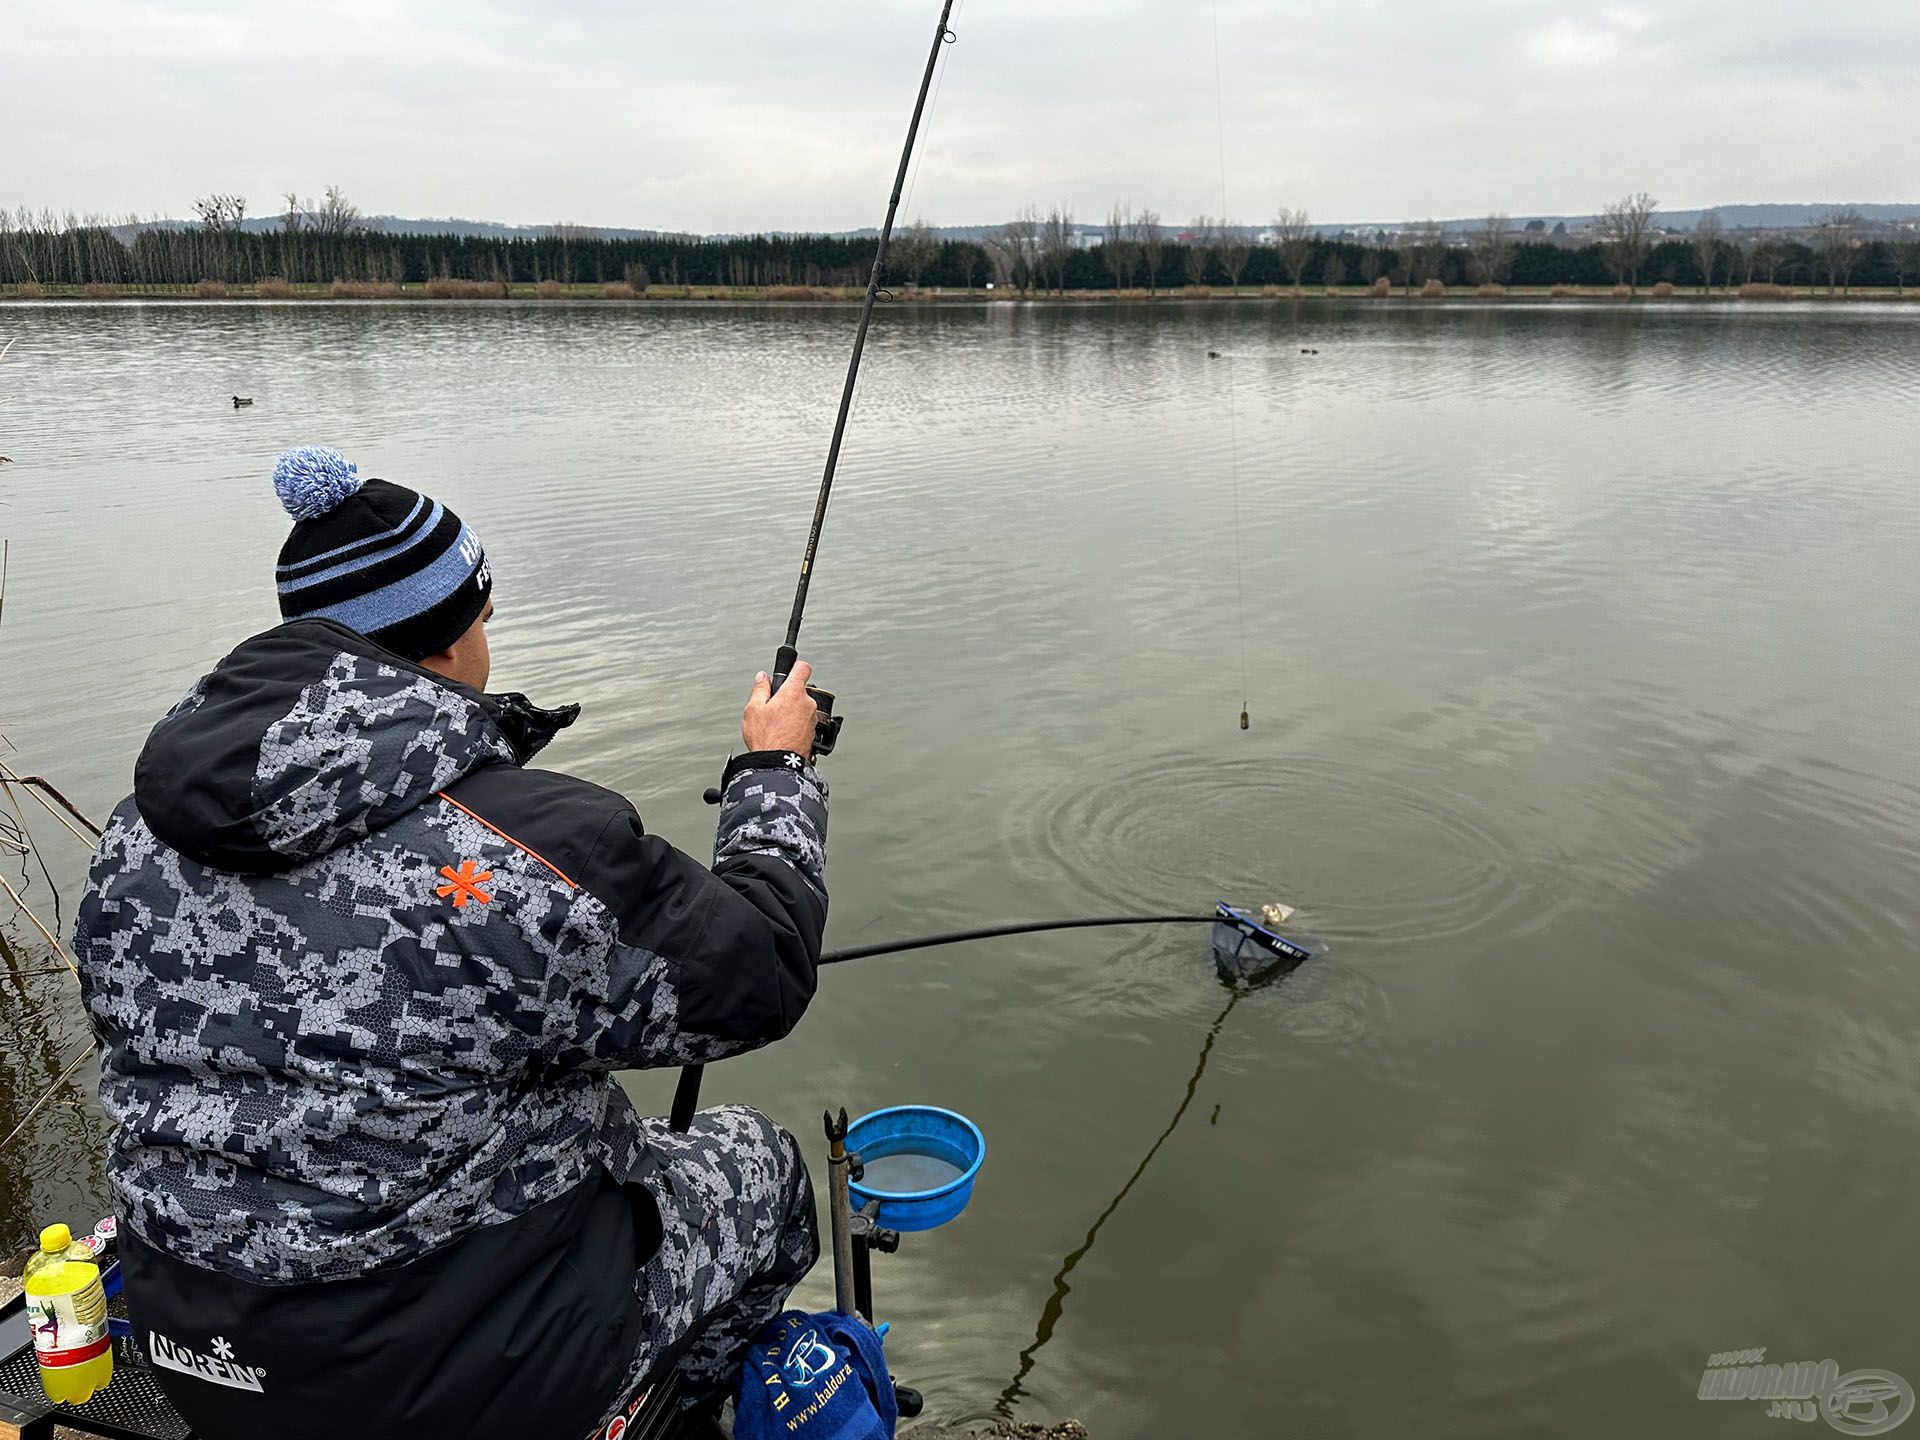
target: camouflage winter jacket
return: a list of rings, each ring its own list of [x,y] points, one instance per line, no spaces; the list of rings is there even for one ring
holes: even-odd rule
[[[499,703],[406,662],[331,621],[288,623],[243,643],[157,725],[99,845],[75,933],[86,1002],[102,1045],[102,1100],[114,1128],[108,1173],[123,1228],[171,1260],[261,1286],[309,1286],[403,1266],[592,1188],[593,1180],[645,1183],[649,1168],[614,1070],[711,1060],[771,1042],[792,1029],[812,996],[824,917],[825,785],[798,754],[748,754],[728,765],[712,870],[646,833],[628,801],[570,776],[522,768],[528,747]]]

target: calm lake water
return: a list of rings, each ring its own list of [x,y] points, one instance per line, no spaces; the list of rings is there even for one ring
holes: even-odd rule
[[[818,1153],[821,1109],[933,1101],[974,1117],[990,1148],[972,1209],[875,1266],[894,1364],[942,1416],[1083,1417],[1098,1437],[1764,1434],[1765,1404],[1695,1399],[1707,1354],[1737,1348],[1920,1376],[1920,755],[1920,313],[1883,306],[1198,305],[889,312],[872,345],[802,647],[850,717],[832,760],[831,944],[1024,918],[1284,899],[1330,951],[1282,983],[1228,1002],[1194,930],[1031,937],[841,966],[789,1043],[709,1072],[707,1096],[766,1108]],[[271,567],[286,525],[266,478],[282,446],[319,441],[455,505],[486,539],[497,575],[496,685],[587,708],[545,760],[629,793],[654,829],[704,854],[713,822],[699,795],[727,757],[746,685],[779,640],[855,315],[847,308],[164,304],[2,309],[0,531],[13,542],[0,647],[0,725],[13,767],[50,776],[96,817],[122,796],[147,726],[236,640],[275,621]],[[60,1106],[0,1160],[5,1238],[95,1207],[82,1112]],[[14,1116],[75,1047],[70,981],[22,980],[0,1111]],[[84,849],[27,804],[69,922]],[[4,872],[52,922],[48,879],[1,851]],[[5,930],[24,968],[53,964],[16,918]],[[631,1077],[642,1102],[664,1110],[670,1074]],[[824,1268],[800,1298],[829,1301]]]

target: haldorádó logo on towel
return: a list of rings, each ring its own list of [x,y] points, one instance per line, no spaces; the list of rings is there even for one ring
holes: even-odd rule
[[[897,1420],[897,1405],[878,1335],[859,1318],[832,1312],[816,1315],[789,1310],[767,1325],[757,1338],[742,1369],[735,1398],[735,1440],[891,1440]]]

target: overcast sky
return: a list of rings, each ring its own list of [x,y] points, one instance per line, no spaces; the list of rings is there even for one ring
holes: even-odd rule
[[[280,192],[340,185],[366,212],[715,231],[850,228],[877,223],[937,7],[935,0],[411,0],[6,0],[0,55],[0,204],[184,216],[199,193],[240,191],[254,213],[277,213]],[[1252,223],[1286,203],[1323,221],[1591,211],[1618,194],[1645,188],[1673,209],[1752,201],[1920,201],[1920,4],[1915,0],[1662,0],[1637,6],[1514,0],[1218,0],[1230,214]],[[939,225],[997,222],[1025,203],[1067,202],[1086,221],[1127,196],[1176,220],[1221,210],[1211,5],[1202,0],[963,0],[909,210]]]

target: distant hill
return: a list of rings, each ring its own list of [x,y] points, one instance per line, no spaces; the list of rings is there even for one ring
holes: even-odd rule
[[[513,225],[483,220],[379,215],[364,217],[366,227],[379,232],[408,235],[432,234],[501,239],[543,237],[563,232],[586,238],[619,239],[689,238],[740,239],[744,231],[700,237],[667,230],[559,224]],[[1722,205],[1715,208],[1727,229],[1804,229],[1847,202]],[[1358,222],[1320,222],[1311,227],[1322,236],[1376,231],[1405,232],[1428,222],[1424,218]],[[1592,229],[1596,214],[1554,214],[1514,211],[1509,216],[1515,229],[1537,219],[1550,231],[1558,222],[1575,232]],[[1868,221],[1920,220],[1920,201],[1904,204],[1853,204]],[[999,223],[932,227],[942,240],[981,242],[997,233]],[[1665,229],[1690,230],[1705,211],[1696,209],[1658,211],[1657,222]],[[242,228],[253,233],[281,229],[282,216],[249,217]],[[1443,218],[1437,222],[1452,232],[1480,226],[1483,216]],[[1076,217],[1075,230],[1096,231],[1104,227],[1104,216]],[[876,227],[826,233],[842,238],[876,238]],[[1182,217],[1161,217],[1170,235],[1186,227]],[[1255,221],[1235,229],[1251,237],[1267,227],[1266,221]],[[162,228],[189,228],[196,221],[166,220],[149,223]],[[803,233],[782,228],[756,232],[779,236]]]
[[[501,239],[542,237],[564,232],[584,237],[611,239],[644,239],[681,236],[681,232],[641,229],[583,226],[567,224],[511,225],[497,222],[468,220],[459,218],[411,218],[387,215],[363,216],[360,224],[375,232],[405,235],[439,235]],[[139,229],[183,230],[195,227],[199,221],[186,219],[164,219],[110,227],[119,235]],[[248,217],[239,228],[253,234],[279,231],[285,222],[282,215]]]
[[[1815,224],[1822,216],[1848,205],[1846,201],[1813,204],[1741,204],[1712,206],[1727,229],[1805,229]],[[1854,204],[1850,206],[1870,221],[1890,221],[1920,218],[1920,202],[1904,204]],[[1512,212],[1511,218],[1516,227],[1540,218],[1549,230],[1561,221],[1571,230],[1590,228],[1598,219],[1597,214],[1563,215]],[[1657,223],[1666,228],[1692,229],[1707,209],[1661,209],[1656,214]],[[1450,228],[1465,228],[1479,225],[1484,217],[1465,217],[1440,222]],[[1405,228],[1409,221],[1386,225],[1387,229]]]
[[[410,218],[383,215],[366,217],[365,224],[371,229],[394,234],[442,234],[460,236],[510,239],[545,236],[563,232],[584,237],[611,239],[633,239],[654,238],[675,233],[661,230],[587,226],[567,224],[516,225],[454,218]],[[265,228],[279,228],[279,218],[275,217],[265,223]]]
[[[1843,207],[1847,202],[1739,204],[1714,207],[1726,229],[1799,230],[1809,228],[1827,213]],[[1311,228],[1322,237],[1377,232],[1404,233],[1429,222],[1429,216],[1408,219],[1316,222]],[[1513,211],[1508,215],[1515,230],[1536,219],[1549,231],[1561,222],[1572,232],[1591,230],[1599,218],[1596,213],[1577,214]],[[1852,204],[1868,221],[1920,220],[1920,201],[1902,204]],[[944,240],[985,240],[999,230],[999,225],[934,226],[935,232]],[[1661,228],[1692,230],[1705,209],[1658,210],[1656,219]],[[1480,227],[1485,216],[1438,218],[1437,223],[1449,231],[1458,232]],[[1105,216],[1076,216],[1075,230],[1103,230]],[[1187,220],[1180,217],[1162,216],[1162,223],[1171,234],[1186,228]],[[1269,227],[1264,220],[1235,227],[1236,232],[1252,236]],[[876,228],[836,232],[847,237],[877,236]]]

